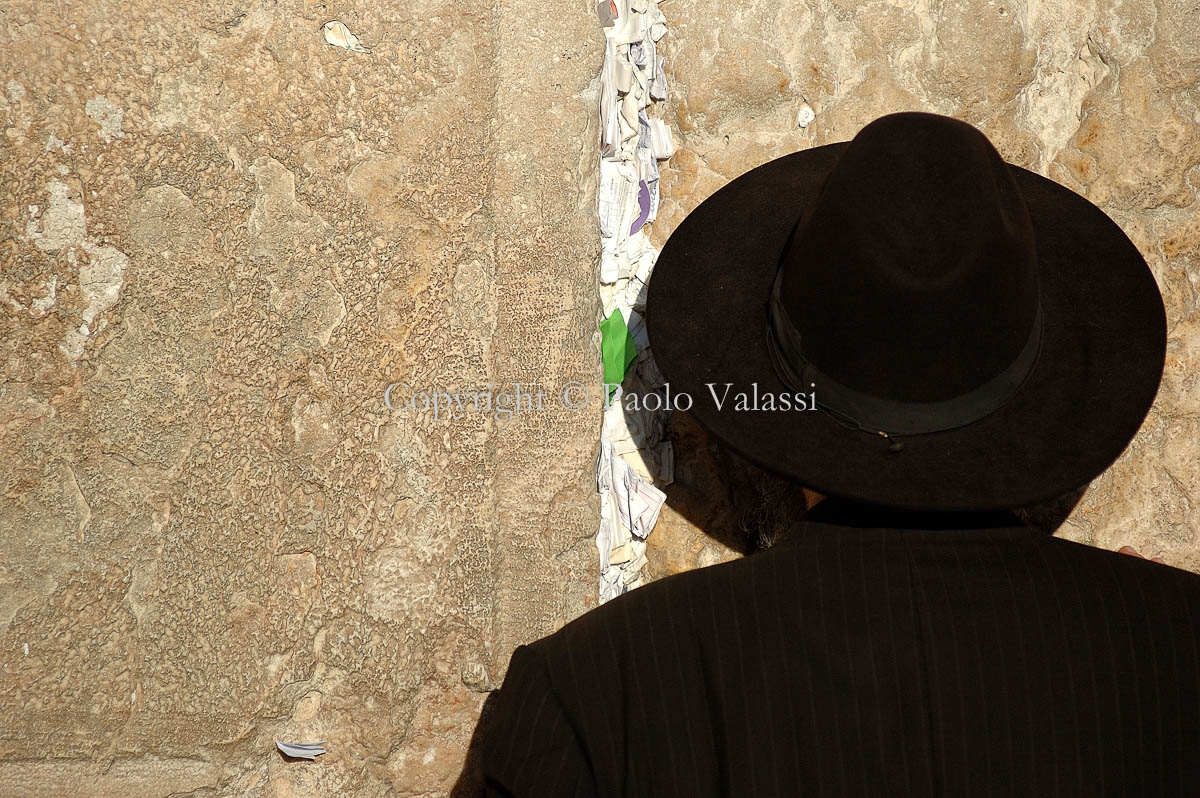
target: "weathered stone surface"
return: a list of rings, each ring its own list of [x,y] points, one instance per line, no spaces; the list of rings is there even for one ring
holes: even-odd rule
[[[503,416],[475,411],[453,418],[388,411],[382,396],[389,382],[427,391],[593,384],[599,371],[590,338],[596,314],[596,82],[604,41],[590,7],[566,3],[385,2],[337,13],[372,53],[330,48],[320,32],[335,10],[311,3],[87,4],[7,3],[0,74],[0,369],[0,758],[7,794],[276,796],[357,795],[443,796],[451,789],[487,692],[499,684],[513,647],[557,628],[596,601],[594,460],[600,405]],[[1062,181],[1111,212],[1149,259],[1165,295],[1171,330],[1167,374],[1151,419],[1130,449],[1085,495],[1060,534],[1113,549],[1123,542],[1200,571],[1197,545],[1200,235],[1195,166],[1200,162],[1200,59],[1192,6],[1183,0],[1024,3],[753,0],[720,6],[666,5],[667,114],[681,149],[663,168],[663,204],[652,235],[659,245],[689,210],[738,173],[793,150],[848,138],[876,115],[915,108],[956,115],[984,128],[1008,158]],[[798,505],[780,486],[719,454],[681,417],[673,421],[681,469],[651,544],[656,576],[738,556],[746,530],[784,525]],[[330,752],[311,765],[281,759],[272,739],[327,739]],[[796,115],[807,103],[816,119],[799,129]]]
[[[0,369],[0,758],[5,795],[446,795],[457,777],[485,696],[499,684],[513,647],[559,627],[596,601],[594,454],[600,406],[499,418],[482,410],[453,417],[388,410],[383,400],[389,382],[408,383],[398,394],[596,381],[598,359],[587,334],[595,314],[594,88],[603,43],[590,10],[572,6],[431,2],[378,4],[339,16],[372,51],[363,55],[328,46],[320,29],[335,11],[310,3],[61,5],[7,3],[0,75]],[[275,740],[326,740],[329,752],[312,764],[283,760]]]

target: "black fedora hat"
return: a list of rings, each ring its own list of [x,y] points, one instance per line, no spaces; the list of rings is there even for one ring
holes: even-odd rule
[[[1029,170],[1005,162],[983,133],[965,122],[929,113],[907,112],[883,116],[863,128],[853,140],[804,150],[768,162],[738,177],[698,205],[671,234],[655,263],[647,293],[646,325],[654,358],[676,397],[687,393],[695,416],[718,440],[759,466],[824,493],[902,509],[959,511],[1013,508],[1038,504],[1083,486],[1114,462],[1135,434],[1156,396],[1165,356],[1166,326],[1161,294],[1141,254],[1113,220],[1080,195]]]

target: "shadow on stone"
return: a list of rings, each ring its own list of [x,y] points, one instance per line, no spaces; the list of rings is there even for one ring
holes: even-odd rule
[[[480,743],[492,733],[495,719],[495,705],[498,698],[498,691],[493,691],[485,701],[478,721],[469,743],[463,768],[449,794],[450,798],[478,798],[483,795],[484,784],[483,779]]]
[[[807,510],[807,502],[800,485],[760,469],[717,441],[686,410],[671,413],[664,435],[673,442],[675,457],[674,482],[665,489],[668,506],[681,517],[724,546],[743,555],[767,548],[794,528]]]

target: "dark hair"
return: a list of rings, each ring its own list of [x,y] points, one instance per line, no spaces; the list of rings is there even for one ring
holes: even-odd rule
[[[724,470],[730,482],[730,494],[738,513],[738,531],[741,537],[742,549],[747,554],[767,549],[785,537],[794,533],[808,508],[807,500],[800,485],[760,469],[724,446],[719,446],[719,455],[725,462]]]

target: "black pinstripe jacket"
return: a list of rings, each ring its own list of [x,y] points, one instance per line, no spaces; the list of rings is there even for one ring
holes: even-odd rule
[[[488,795],[539,798],[554,796],[689,798],[724,796],[1200,796],[1200,575],[1067,541],[1018,524],[967,529],[877,528],[844,511],[804,523],[794,536],[747,558],[658,580],[592,610],[551,635],[515,651],[496,703],[494,721],[480,748]]]

